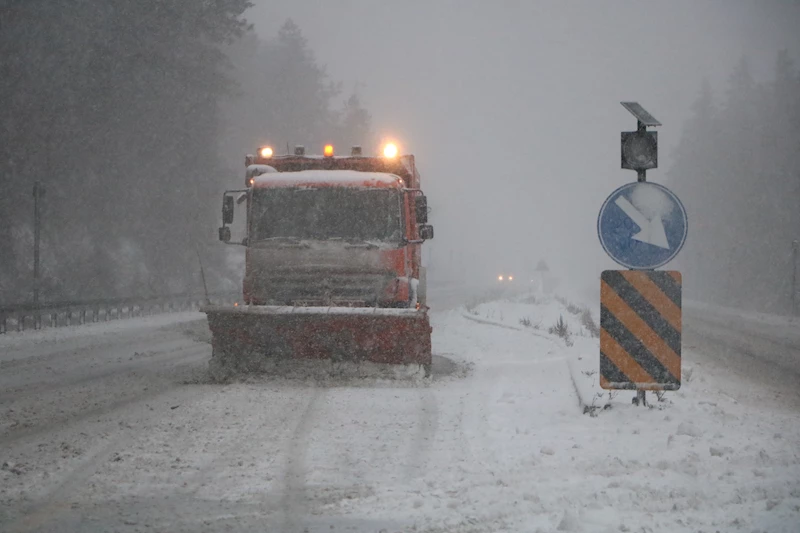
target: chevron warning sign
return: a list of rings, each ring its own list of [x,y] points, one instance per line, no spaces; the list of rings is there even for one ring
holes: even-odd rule
[[[605,389],[679,390],[681,382],[681,365],[682,277],[679,271],[654,271],[608,270],[602,272],[601,281],[600,386]]]

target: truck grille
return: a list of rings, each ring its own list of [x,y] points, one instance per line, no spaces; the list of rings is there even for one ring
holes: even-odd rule
[[[294,306],[303,307],[333,306],[338,307],[367,307],[367,302],[363,300],[340,300],[332,299],[327,301],[322,299],[316,300],[294,300],[290,303]]]
[[[380,299],[386,289],[395,277],[392,273],[357,273],[352,274],[334,273],[281,272],[256,280],[253,297],[257,301],[269,304],[308,306],[320,306],[331,305],[353,307],[361,307],[373,305]]]

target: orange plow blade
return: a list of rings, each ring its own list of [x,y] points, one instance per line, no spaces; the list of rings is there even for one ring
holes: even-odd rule
[[[210,307],[202,309],[207,315],[212,337],[213,350],[211,368],[218,375],[280,371],[281,366],[300,370],[314,366],[335,370],[348,366],[363,370],[367,368],[382,370],[393,373],[401,367],[415,367],[429,376],[431,363],[431,328],[428,316],[425,310],[372,308],[253,306],[233,307]]]

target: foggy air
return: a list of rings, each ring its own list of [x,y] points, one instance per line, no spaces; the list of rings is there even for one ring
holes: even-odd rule
[[[557,1],[87,0],[80,2],[0,0],[0,420],[0,531],[381,531],[494,532],[743,531],[796,533],[800,520],[800,3],[791,0]]]

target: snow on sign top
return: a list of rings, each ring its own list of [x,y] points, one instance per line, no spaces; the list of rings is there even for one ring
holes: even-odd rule
[[[315,186],[331,186],[377,188],[403,188],[403,181],[399,176],[387,173],[354,171],[350,170],[303,170],[305,171],[270,173],[254,177],[253,187],[292,187]]]

